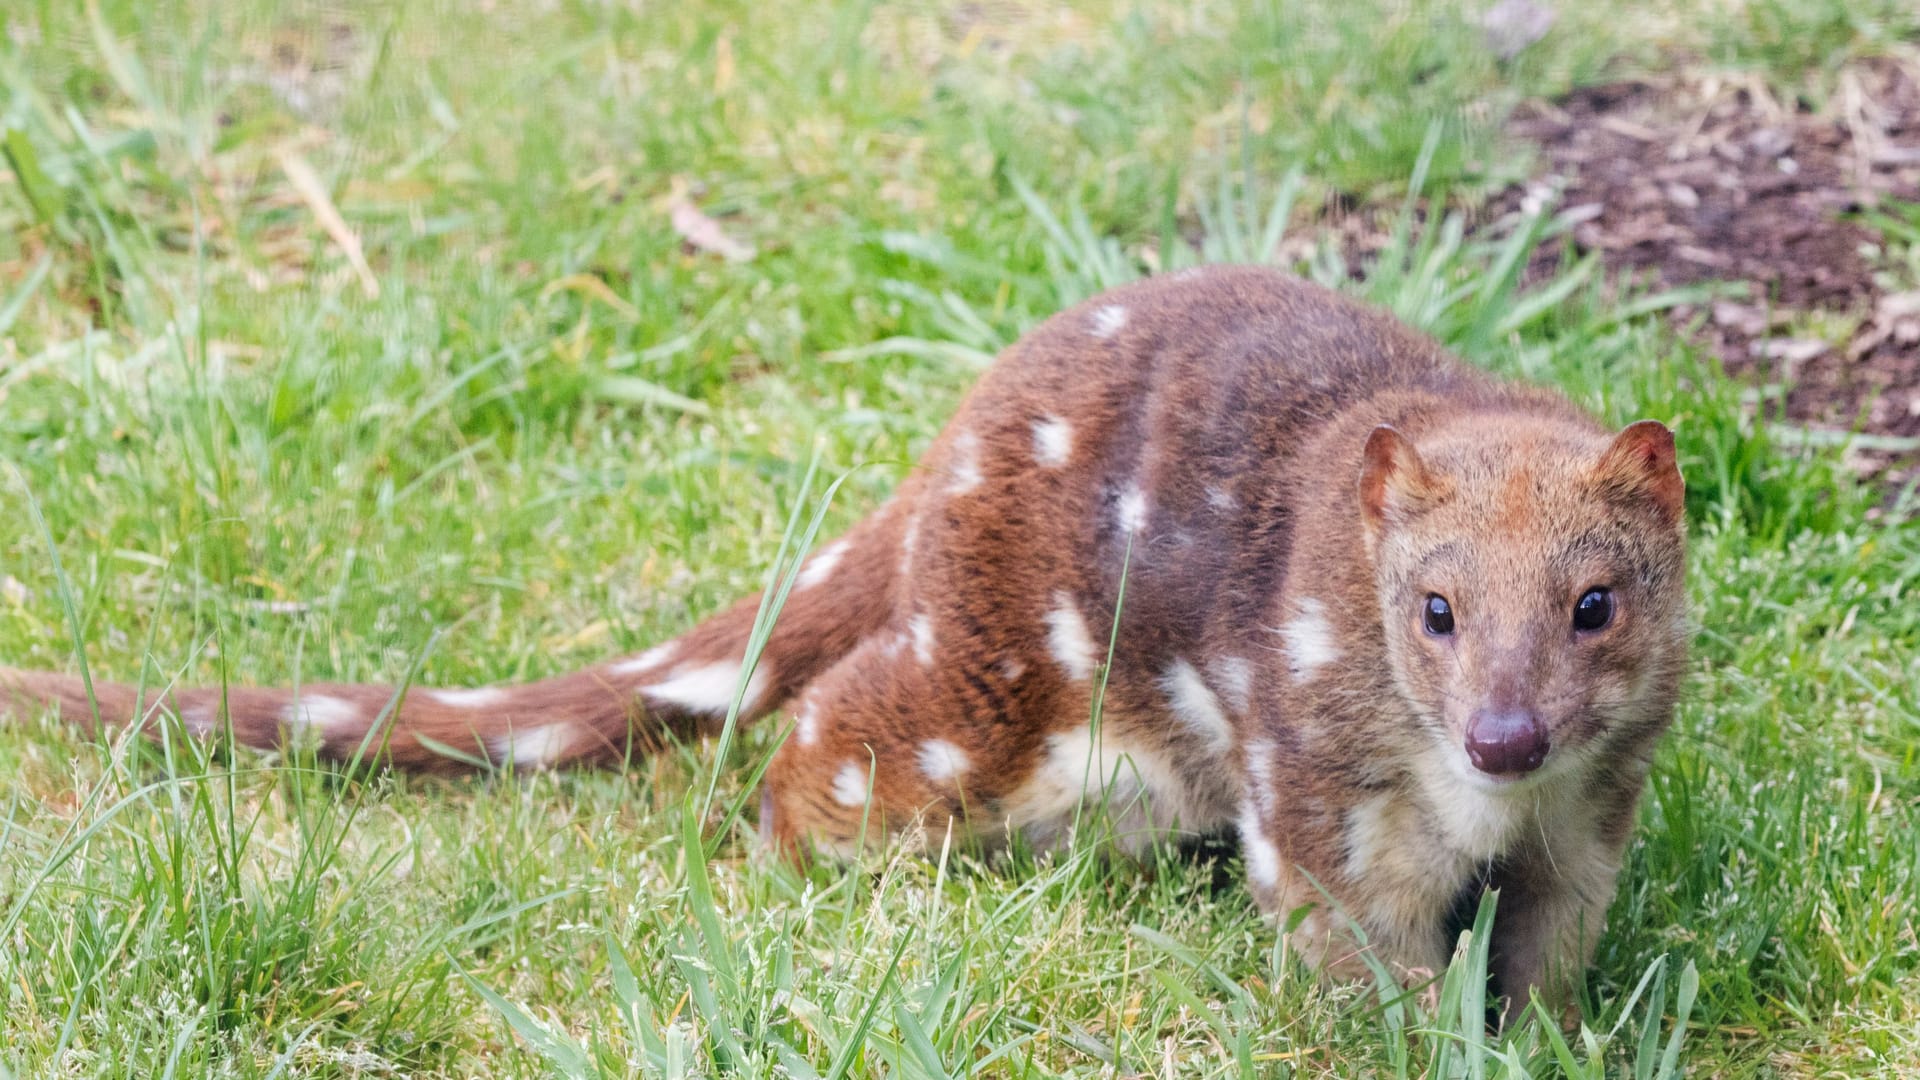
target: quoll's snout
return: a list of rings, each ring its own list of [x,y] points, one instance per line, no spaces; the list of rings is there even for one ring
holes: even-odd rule
[[[1464,745],[1474,766],[1482,772],[1497,777],[1517,777],[1536,770],[1546,759],[1550,746],[1548,734],[1537,716],[1529,710],[1476,710],[1470,716]]]

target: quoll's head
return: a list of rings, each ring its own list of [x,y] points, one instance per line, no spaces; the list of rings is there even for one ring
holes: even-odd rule
[[[1491,790],[1520,790],[1605,752],[1616,736],[1665,725],[1671,712],[1686,649],[1684,491],[1671,432],[1657,421],[1640,421],[1613,435],[1530,415],[1469,417],[1412,440],[1390,426],[1373,429],[1365,445],[1358,493],[1394,682],[1456,772]]]

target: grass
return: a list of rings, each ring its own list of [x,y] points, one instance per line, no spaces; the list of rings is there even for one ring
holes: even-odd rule
[[[885,1075],[1908,1075],[1920,1069],[1920,677],[1920,527],[1855,486],[1833,452],[1797,449],[1665,327],[1666,297],[1618,293],[1592,265],[1523,292],[1511,273],[1546,221],[1477,233],[1398,209],[1410,189],[1462,206],[1527,164],[1495,131],[1506,106],[1681,49],[1817,97],[1843,56],[1901,48],[1914,29],[1904,8],[1819,0],[1670,4],[1633,21],[1573,5],[1543,42],[1507,63],[1479,48],[1468,8],[1393,4],[947,5],[757,3],[343,6],[43,1],[8,8],[0,62],[0,652],[8,664],[77,670],[150,684],[323,678],[483,682],[553,673],[662,638],[767,579],[783,540],[844,470],[827,529],[880,502],[990,353],[1057,306],[1111,282],[1192,259],[1277,259],[1370,296],[1498,369],[1551,382],[1614,419],[1676,419],[1690,483],[1698,653],[1679,727],[1664,750],[1573,1039],[1541,1023],[1489,1044],[1473,994],[1484,933],[1469,938],[1433,1006],[1364,987],[1320,989],[1253,913],[1231,853],[1124,862],[1089,844],[1058,860],[883,857],[863,872],[759,866],[743,833],[692,808],[713,782],[720,807],[740,799],[768,734],[750,733],[719,763],[688,747],[619,774],[470,779],[353,778],[303,762],[86,739],[44,722],[0,727],[0,1073],[22,1076]],[[1332,201],[1382,208],[1404,227],[1360,276],[1295,226]],[[689,198],[758,253],[743,263],[682,249],[667,208]],[[329,206],[359,238],[364,274],[324,226]]]

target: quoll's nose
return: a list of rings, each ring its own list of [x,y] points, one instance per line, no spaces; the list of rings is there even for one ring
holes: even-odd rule
[[[1546,729],[1532,712],[1523,710],[1503,711],[1479,710],[1470,716],[1464,745],[1474,766],[1486,774],[1503,777],[1516,777],[1538,769],[1547,756],[1550,744]]]

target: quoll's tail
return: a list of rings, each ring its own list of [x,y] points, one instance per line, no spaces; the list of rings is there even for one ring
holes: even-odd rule
[[[665,736],[717,731],[732,703],[759,603],[757,595],[741,601],[680,637],[635,656],[527,684],[464,689],[410,688],[396,699],[396,687],[318,682],[294,688],[181,689],[145,697],[126,684],[94,682],[92,703],[79,677],[0,668],[0,718],[56,708],[61,718],[92,728],[96,718],[112,727],[138,722],[155,731],[169,711],[193,734],[214,737],[231,727],[236,742],[265,750],[310,739],[323,759],[350,761],[357,756],[415,770],[444,772],[470,769],[480,762],[529,768],[614,763],[652,752]],[[807,559],[745,689],[740,715],[742,723],[762,717],[888,621],[898,557],[898,524],[884,510]]]

